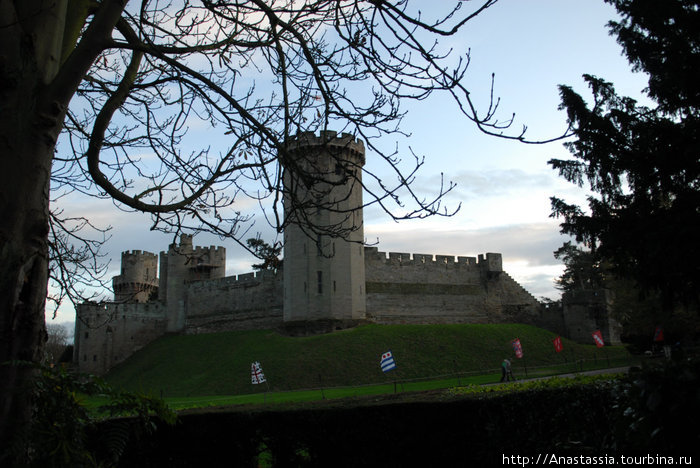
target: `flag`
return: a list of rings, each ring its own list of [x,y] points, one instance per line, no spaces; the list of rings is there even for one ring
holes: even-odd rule
[[[253,362],[251,365],[251,378],[252,384],[258,384],[266,382],[261,366],[259,362]]]
[[[383,372],[387,372],[392,370],[396,368],[396,365],[391,351],[390,350],[381,355],[380,365]]]
[[[664,341],[663,329],[659,326],[657,326],[654,333],[654,337],[653,341],[656,342],[660,342]]]
[[[596,346],[600,348],[604,346],[604,341],[601,333],[600,330],[597,330],[591,334],[595,342]]]
[[[513,348],[513,349],[517,358],[522,358],[523,356],[523,352],[521,344],[518,338],[515,339],[511,341]]]
[[[554,346],[555,350],[557,353],[562,351],[563,349],[563,344],[560,336],[557,336],[553,341]]]

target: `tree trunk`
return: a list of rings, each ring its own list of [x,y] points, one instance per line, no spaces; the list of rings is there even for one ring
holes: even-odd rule
[[[9,2],[0,0],[0,71],[0,156],[2,160],[0,175],[0,445],[0,465],[21,462],[25,454],[18,452],[24,444],[32,413],[31,388],[36,369],[21,362],[39,362],[46,337],[44,313],[48,279],[48,251],[49,191],[52,158],[65,113],[65,107],[46,99],[47,84],[59,66],[50,40],[60,45],[60,40],[56,41],[59,26],[51,24],[56,12],[49,11],[49,18],[36,18],[29,28],[22,21],[21,15]],[[43,40],[38,39],[36,27],[47,33]]]
[[[44,313],[48,282],[48,247],[50,184],[53,155],[70,100],[94,61],[105,48],[128,0],[105,0],[94,4],[87,0],[62,0],[0,0],[0,155],[1,159],[0,174],[0,451],[0,466],[23,460],[23,453],[12,455],[8,449],[16,442],[28,442],[21,439],[30,427],[32,407],[30,388],[36,371],[31,366],[21,365],[17,361],[39,362],[46,337]],[[95,6],[87,29],[83,29],[89,6]]]
[[[47,241],[50,168],[54,147],[42,138],[35,119],[27,119],[23,114],[34,111],[29,103],[18,103],[13,113],[9,111],[6,101],[0,112],[6,116],[18,117],[16,123],[32,122],[30,126],[10,125],[6,117],[0,118],[0,153],[4,159],[0,176],[0,218],[2,222],[0,230],[0,336],[0,396],[2,403],[0,418],[0,445],[7,447],[8,438],[18,429],[26,427],[30,411],[28,386],[34,369],[13,361],[39,362],[46,335],[44,313],[48,276],[48,252]],[[15,131],[7,132],[9,126]]]
[[[49,182],[54,145],[40,122],[38,102],[31,99],[31,86],[38,84],[36,80],[21,81],[19,88],[29,88],[16,93],[17,99],[3,95],[0,111],[0,152],[3,162],[0,172],[0,256],[0,376],[0,446],[7,447],[13,434],[27,427],[31,411],[29,387],[34,370],[15,361],[39,362],[46,337],[44,313],[48,278],[48,250]]]

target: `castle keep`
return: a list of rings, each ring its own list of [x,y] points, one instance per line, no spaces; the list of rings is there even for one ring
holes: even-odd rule
[[[153,340],[167,333],[208,333],[227,330],[307,327],[306,331],[326,331],[367,321],[383,324],[492,323],[520,322],[556,329],[562,329],[561,316],[550,316],[540,303],[503,270],[501,253],[488,253],[474,257],[457,257],[431,254],[387,253],[363,245],[361,170],[365,160],[363,143],[346,134],[338,136],[333,132],[323,132],[319,136],[301,133],[289,147],[298,164],[314,176],[303,180],[290,173],[284,175],[286,216],[283,271],[274,273],[270,270],[225,277],[226,252],[222,247],[194,247],[192,236],[184,235],[158,257],[153,253],[138,251],[123,252],[121,274],[113,278],[114,302],[80,304],[77,309],[74,358],[81,371],[100,374],[105,372]],[[304,227],[303,218],[315,225],[314,231]]]

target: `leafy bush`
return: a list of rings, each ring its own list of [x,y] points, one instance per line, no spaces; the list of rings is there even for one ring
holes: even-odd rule
[[[160,400],[116,390],[94,376],[73,374],[60,367],[54,368],[25,363],[36,367],[37,375],[33,391],[34,410],[29,434],[19,435],[17,444],[14,448],[15,459],[26,465],[45,468],[60,467],[115,466],[130,438],[150,433],[156,428],[154,420],[160,419],[169,424],[174,423],[177,415]],[[90,430],[100,421],[107,418],[119,418],[97,437]],[[101,403],[94,408],[85,407],[84,400],[86,396],[99,396]]]
[[[622,450],[632,453],[647,453],[651,450],[664,451],[681,454],[697,451],[700,446],[700,432],[696,430],[697,416],[700,412],[700,359],[675,359],[664,361],[660,364],[649,365],[630,374],[615,390],[616,407],[619,413],[615,428],[613,449]]]

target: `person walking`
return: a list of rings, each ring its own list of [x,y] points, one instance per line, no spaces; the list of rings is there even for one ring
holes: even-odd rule
[[[503,382],[507,380],[510,366],[510,362],[506,357],[501,364],[502,376],[500,382]]]
[[[506,374],[506,381],[515,380],[512,371],[511,363],[509,359],[505,359],[505,364],[506,364],[505,368]]]

